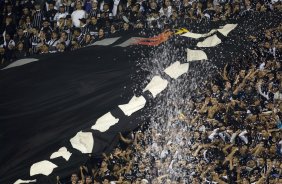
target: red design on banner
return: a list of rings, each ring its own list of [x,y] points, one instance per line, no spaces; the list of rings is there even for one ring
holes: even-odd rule
[[[160,34],[156,36],[149,38],[145,38],[137,39],[137,42],[134,44],[142,45],[153,46],[157,46],[164,42],[168,40],[169,38],[173,33],[174,32],[169,31],[165,31]]]

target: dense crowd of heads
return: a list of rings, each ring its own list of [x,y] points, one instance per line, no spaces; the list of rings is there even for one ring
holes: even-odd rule
[[[81,166],[80,172],[72,175],[70,181],[74,183],[127,183],[144,184],[148,183],[159,184],[163,183],[167,184],[174,183],[209,184],[213,183],[224,184],[240,183],[245,184],[267,184],[282,183],[282,72],[281,68],[282,52],[282,23],[278,26],[267,29],[258,37],[251,35],[247,38],[252,45],[251,52],[242,58],[235,58],[217,74],[213,74],[211,78],[205,79],[191,95],[181,99],[173,99],[169,106],[175,106],[172,116],[168,120],[166,115],[157,114],[160,117],[153,117],[147,128],[139,128],[143,131],[135,131],[125,135],[120,134],[121,143],[109,154],[104,154],[100,161],[90,167]]]
[[[0,16],[0,54],[1,64],[6,65],[15,60],[20,59],[35,54],[40,54],[62,52],[79,48],[93,43],[98,40],[117,35],[121,32],[128,31],[134,29],[159,29],[176,28],[197,21],[210,21],[225,20],[231,18],[236,18],[247,12],[252,11],[263,12],[277,10],[281,10],[281,3],[277,0],[262,0],[254,1],[246,0],[242,1],[238,0],[173,0],[98,0],[58,0],[54,1],[50,0],[39,0],[35,1],[31,0],[0,0],[0,9],[2,13]]]
[[[221,72],[208,79],[189,97],[171,102],[170,105],[176,109],[170,119],[164,120],[165,115],[158,117],[154,117],[147,128],[141,127],[142,131],[135,131],[125,135],[120,134],[121,144],[110,154],[104,154],[98,164],[91,167],[80,167],[80,174],[73,174],[70,180],[74,183],[139,183],[145,184],[150,183],[177,183],[208,184],[212,183],[225,184],[239,183],[246,184],[282,183],[282,72],[281,68],[282,52],[282,23],[277,27],[266,29],[261,39],[252,35],[248,38],[253,46],[250,54],[240,59],[236,58],[224,67]]]

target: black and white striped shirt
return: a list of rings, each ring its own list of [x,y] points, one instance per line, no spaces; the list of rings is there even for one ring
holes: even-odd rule
[[[41,41],[39,37],[35,35],[33,35],[32,37],[31,35],[30,42],[32,46],[32,53],[30,54],[33,54],[37,52],[37,46]]]
[[[80,30],[81,28],[81,32],[84,36],[85,35],[87,34],[91,32],[90,31],[89,27],[85,24],[82,26],[81,26]]]
[[[73,27],[71,27],[65,26],[63,30],[64,31],[66,32],[68,37],[67,38],[68,40],[72,40],[72,37]]]
[[[91,9],[89,13],[89,17],[96,17],[96,19],[99,13],[100,15],[100,11],[97,7],[97,9]]]
[[[33,16],[33,20],[32,25],[33,23],[33,27],[40,28],[42,23],[43,17],[44,19],[44,15],[43,11],[39,10],[41,11],[36,11]]]

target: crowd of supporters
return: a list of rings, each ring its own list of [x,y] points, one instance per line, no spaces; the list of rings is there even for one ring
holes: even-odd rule
[[[213,78],[212,82],[205,82],[193,97],[181,101],[183,109],[167,122],[157,123],[151,123],[148,128],[125,135],[120,134],[121,144],[110,154],[104,154],[102,159],[91,166],[81,166],[79,173],[73,173],[69,180],[71,184],[82,183],[137,183],[191,183],[195,184],[206,183],[240,183],[247,184],[282,183],[282,136],[281,132],[282,124],[282,74],[281,67],[282,45],[282,25],[265,31],[263,40],[251,35],[248,39],[253,43],[253,49],[251,54],[225,66],[220,77]],[[34,54],[41,54],[70,51],[93,43],[104,38],[119,34],[119,32],[135,29],[153,29],[177,28],[194,21],[215,21],[238,17],[249,11],[260,12],[282,10],[281,1],[235,1],[224,0],[218,1],[164,0],[124,1],[68,0],[46,1],[14,0],[8,1],[0,0],[1,13],[0,18],[1,23],[0,50],[1,64],[6,65],[15,60],[27,57]],[[58,177],[58,184],[63,181]],[[177,106],[180,104],[172,103]]]
[[[261,39],[252,35],[248,38],[253,45],[251,53],[243,58],[236,59],[225,66],[220,73],[207,80],[188,98],[178,100],[174,99],[170,104],[175,110],[169,120],[164,120],[165,115],[154,119],[147,128],[140,127],[140,131],[135,131],[125,135],[120,134],[121,144],[110,154],[104,154],[102,159],[93,168],[82,166],[79,172],[72,175],[69,183],[104,183],[127,183],[144,184],[148,183],[157,184],[163,183],[167,184],[174,183],[209,184],[213,183],[224,184],[267,184],[282,183],[282,90],[282,72],[281,68],[282,52],[282,23],[278,26],[265,30]]]
[[[92,162],[92,166],[81,166],[79,171],[71,176],[68,183],[104,183],[119,184],[127,183],[144,184],[148,183],[157,184],[163,183],[167,184],[174,183],[209,184],[213,183],[224,184],[240,183],[245,184],[267,184],[282,183],[282,72],[281,68],[282,54],[282,22],[279,26],[266,29],[259,38],[253,35],[247,38],[252,45],[251,52],[242,58],[236,58],[222,69],[219,74],[207,79],[188,97],[181,99],[175,99],[168,104],[175,107],[167,107],[174,109],[172,115],[168,120],[163,119],[166,115],[153,118],[150,124],[128,134],[120,134],[120,144],[109,154],[104,154],[100,160]],[[59,177],[58,183],[62,182]]]
[[[224,20],[230,18],[236,18],[245,13],[251,11],[263,12],[277,10],[281,10],[281,2],[278,0],[260,0],[256,1],[244,0],[236,0],[170,0],[78,0],[0,0],[0,23],[0,58],[2,67],[15,60],[24,58],[31,55],[69,51],[91,44],[98,40],[117,35],[122,31],[126,31],[134,29],[145,29],[156,28],[160,29],[169,28],[178,28],[183,25],[186,25],[195,21],[211,21]]]

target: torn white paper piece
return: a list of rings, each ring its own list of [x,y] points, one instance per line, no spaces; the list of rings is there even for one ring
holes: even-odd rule
[[[209,36],[218,31],[215,29],[211,30],[210,32],[202,34],[189,32],[186,33],[181,35],[182,36],[191,38],[198,39],[200,38]]]
[[[32,62],[38,61],[38,59],[34,58],[24,58],[26,59],[21,59],[14,62],[2,69],[3,70],[10,68],[11,68],[24,65]]]
[[[222,35],[227,36],[229,33],[230,32],[234,29],[236,28],[237,24],[227,24],[224,26],[222,27],[224,28],[218,29],[218,33],[219,31]]]
[[[125,47],[129,46],[133,44],[136,44],[137,43],[139,39],[144,39],[141,37],[133,37],[129,39],[118,45],[114,45],[120,47]]]
[[[45,160],[38,162],[32,165],[30,169],[30,176],[35,176],[33,175],[41,174],[47,176],[51,174],[53,172],[54,168],[57,168],[58,166],[49,161]]]
[[[114,117],[109,111],[108,113],[107,113],[98,119],[97,120],[95,124],[95,125],[92,126],[91,129],[101,131],[99,132],[104,132],[106,131],[112,126],[117,123],[118,123],[119,119]]]
[[[129,116],[135,112],[141,109],[145,106],[146,102],[146,99],[142,96],[139,97],[133,96],[129,102],[128,104],[119,105],[118,107],[123,111],[125,115]]]
[[[91,132],[83,132],[81,131],[77,133],[75,137],[71,138],[70,140],[72,147],[82,152],[83,153],[91,153],[94,145],[94,141],[93,136]]]
[[[127,23],[129,23],[130,22],[126,16],[122,16],[122,19]]]
[[[203,60],[207,60],[208,59],[206,53],[204,51],[200,50],[193,50],[187,49],[187,60],[188,62],[193,61]]]
[[[197,45],[199,47],[213,47],[221,43],[221,40],[216,36],[218,35],[214,35],[212,36],[211,36],[207,38],[203,41],[202,42],[198,42]]]
[[[36,178],[35,180],[25,180],[19,179],[15,182],[14,183],[14,184],[18,184],[31,183],[35,183],[36,182]]]
[[[107,46],[112,44],[117,41],[120,37],[117,37],[113,38],[108,38],[98,41],[97,41],[92,44],[90,45],[92,45]]]
[[[67,161],[68,161],[70,157],[70,156],[73,154],[69,152],[66,147],[64,147],[60,148],[56,153],[55,151],[50,157],[50,159],[59,158],[57,157],[62,157]]]
[[[178,61],[177,61],[171,65],[164,70],[164,72],[172,78],[176,79],[183,74],[187,72],[189,68],[189,64],[188,63],[182,64]]]
[[[168,81],[164,79],[163,79],[159,76],[154,76],[150,82],[143,91],[143,92],[146,91],[150,91],[152,94],[154,98],[155,98],[157,94],[158,94],[166,88],[168,84]]]

